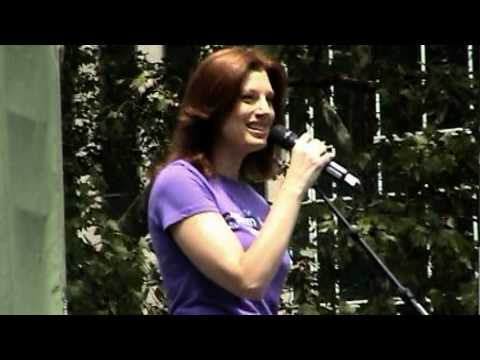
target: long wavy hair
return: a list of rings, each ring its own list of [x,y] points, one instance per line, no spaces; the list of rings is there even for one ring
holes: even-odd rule
[[[183,100],[181,104],[172,144],[166,161],[156,164],[152,172],[153,178],[165,164],[178,159],[186,159],[207,176],[215,175],[215,169],[212,158],[215,145],[221,134],[221,130],[227,117],[233,110],[240,97],[243,84],[251,71],[265,71],[274,91],[273,106],[275,113],[274,124],[284,124],[284,102],[287,85],[286,75],[282,65],[272,59],[258,49],[251,47],[233,47],[222,49],[211,54],[200,63],[191,76],[186,88]],[[262,181],[276,176],[277,167],[275,159],[277,151],[272,144],[268,144],[265,148],[247,155],[242,164],[240,171],[240,177],[246,180],[255,181]]]

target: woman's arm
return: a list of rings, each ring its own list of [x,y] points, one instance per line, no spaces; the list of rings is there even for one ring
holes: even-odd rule
[[[171,234],[182,250],[197,268],[207,277],[219,285],[237,296],[253,299],[261,299],[278,269],[296,223],[302,200],[306,191],[317,178],[323,168],[335,155],[331,153],[327,153],[325,144],[315,139],[310,142],[307,135],[302,135],[292,151],[291,163],[282,185],[259,234],[250,247],[245,251],[235,235],[228,226],[220,214],[212,212],[201,213],[187,218],[171,227]]]

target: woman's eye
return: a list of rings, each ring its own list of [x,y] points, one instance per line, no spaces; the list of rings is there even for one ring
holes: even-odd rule
[[[256,100],[254,95],[247,94],[242,96],[242,101],[246,102],[247,103],[252,103]]]

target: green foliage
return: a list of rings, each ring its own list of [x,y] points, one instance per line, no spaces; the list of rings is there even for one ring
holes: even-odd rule
[[[472,223],[478,215],[479,174],[478,159],[479,87],[469,77],[464,66],[446,62],[431,63],[423,75],[414,69],[419,64],[400,64],[380,58],[372,60],[371,70],[381,81],[378,91],[382,102],[382,139],[363,148],[354,144],[353,152],[345,152],[350,158],[338,162],[350,163],[362,179],[375,179],[365,194],[352,194],[341,187],[334,190],[339,196],[354,195],[353,200],[343,201],[337,197],[334,203],[358,229],[361,236],[392,271],[404,286],[409,287],[421,303],[433,314],[474,314],[478,308],[478,242],[474,243]],[[325,205],[312,201],[302,209],[292,246],[295,265],[288,280],[282,309],[284,313],[389,314],[404,313],[412,310],[397,304],[398,292],[361,248],[350,240],[345,230],[329,216]],[[325,63],[324,55],[314,58],[312,47],[292,46],[283,48],[284,60],[293,74],[300,70],[300,76],[311,78],[315,76],[304,64]],[[345,107],[351,98],[359,95],[352,88],[349,95],[335,97],[337,108]],[[328,127],[328,121],[319,116],[314,120],[303,119],[317,127]],[[347,64],[334,62],[328,71],[345,71]],[[293,89],[299,94],[322,97],[326,94],[306,92],[302,89]],[[354,116],[354,121],[365,124],[368,120],[360,114]],[[377,189],[376,180],[381,170],[383,188]],[[315,113],[323,113],[321,101],[316,101]],[[454,131],[439,131],[452,125],[461,129]],[[427,126],[422,130],[422,116],[427,113]],[[329,142],[342,146],[338,138],[330,137]],[[307,112],[304,108],[291,109],[290,113]],[[322,180],[322,189],[330,191],[330,185]],[[352,138],[361,130],[349,128]],[[353,300],[369,300],[351,306]],[[345,119],[352,115],[344,110]],[[469,104],[474,104],[476,110],[469,109]],[[306,241],[312,235],[314,240]]]
[[[134,239],[123,234],[118,230],[117,219],[110,217],[106,207],[108,191],[105,169],[100,161],[105,155],[105,138],[123,133],[129,119],[137,118],[138,148],[126,149],[119,144],[110,144],[107,150],[141,155],[126,158],[145,181],[145,170],[153,152],[158,152],[160,157],[164,154],[168,139],[167,133],[178,104],[176,96],[162,86],[163,69],[161,64],[149,64],[142,54],[136,54],[136,70],[133,77],[125,77],[125,69],[116,76],[117,65],[110,63],[109,70],[110,85],[101,81],[102,75],[99,63],[101,49],[93,46],[66,46],[64,62],[62,68],[62,88],[66,226],[68,311],[72,314],[123,314],[166,313],[156,262],[152,257],[148,239]],[[112,91],[104,86],[111,86],[112,82],[118,86],[124,84],[120,99],[110,103],[105,102],[104,94]],[[135,191],[141,192],[143,181]]]

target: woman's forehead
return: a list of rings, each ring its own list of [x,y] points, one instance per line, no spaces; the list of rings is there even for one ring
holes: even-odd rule
[[[272,87],[267,73],[265,70],[254,70],[256,71],[251,71],[247,76],[243,84],[243,89],[262,87],[260,88],[265,88],[272,91]]]

